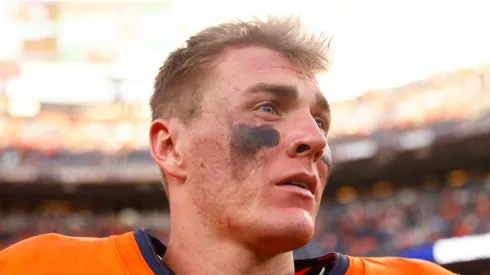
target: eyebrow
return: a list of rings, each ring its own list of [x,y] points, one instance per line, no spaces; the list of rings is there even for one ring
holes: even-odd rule
[[[330,116],[331,109],[330,111],[330,106],[326,98],[319,92],[318,92],[316,96],[316,99],[317,103],[323,111],[328,113]]]
[[[246,90],[246,94],[251,94],[260,92],[264,92],[280,97],[288,97],[292,99],[296,99],[298,96],[298,90],[296,86],[290,85],[273,84],[269,83],[257,83]]]

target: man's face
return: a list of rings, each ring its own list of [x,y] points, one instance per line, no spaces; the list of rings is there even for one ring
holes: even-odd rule
[[[279,53],[260,47],[245,47],[226,50],[221,57],[210,89],[206,91],[202,102],[203,114],[193,122],[190,128],[186,156],[187,181],[186,186],[191,201],[209,226],[216,229],[216,233],[238,239],[250,246],[264,246],[272,252],[282,252],[294,249],[306,244],[312,237],[316,217],[325,185],[331,160],[326,141],[330,120],[327,102],[321,94],[316,81],[310,77],[299,75],[296,67]]]

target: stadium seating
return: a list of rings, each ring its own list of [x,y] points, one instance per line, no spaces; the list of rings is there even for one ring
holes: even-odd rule
[[[421,187],[404,188],[385,198],[381,198],[375,194],[363,194],[353,201],[346,203],[328,201],[323,205],[325,210],[320,217],[321,224],[315,238],[322,248],[318,253],[337,251],[355,255],[393,255],[404,249],[427,243],[432,243],[442,238],[461,236],[490,232],[490,177],[485,180],[470,179],[464,186],[454,188],[448,186],[432,189]],[[125,210],[118,213],[95,214],[91,213],[72,213],[68,215],[20,213],[5,213],[0,224],[0,248],[33,235],[52,232],[76,236],[93,236],[101,237],[128,231],[144,225],[165,241],[168,233],[167,224],[161,224],[168,219],[167,213],[138,213],[133,210]]]

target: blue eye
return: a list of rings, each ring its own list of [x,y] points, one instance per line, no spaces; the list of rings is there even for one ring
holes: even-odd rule
[[[268,104],[269,105],[263,105],[258,108],[264,112],[272,114],[277,114],[276,110],[272,105]]]
[[[316,119],[316,121],[318,128],[321,128],[319,129],[325,130],[325,124],[323,120],[321,119]]]
[[[328,130],[327,127],[328,129],[327,123],[322,119],[318,118],[315,120],[319,129],[326,135],[326,134]]]

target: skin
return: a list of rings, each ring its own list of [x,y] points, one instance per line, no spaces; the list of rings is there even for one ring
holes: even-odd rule
[[[326,138],[330,122],[328,104],[321,94],[316,79],[298,73],[298,68],[278,53],[261,47],[248,46],[224,50],[218,60],[218,65],[213,74],[213,79],[207,87],[202,104],[202,115],[186,126],[176,118],[154,121],[150,130],[151,152],[154,159],[167,175],[171,213],[171,231],[167,251],[162,259],[178,274],[294,274],[293,250],[307,244],[313,236],[316,218],[331,163]],[[286,177],[297,172],[311,176],[317,181],[317,190],[309,197],[277,185]]]

